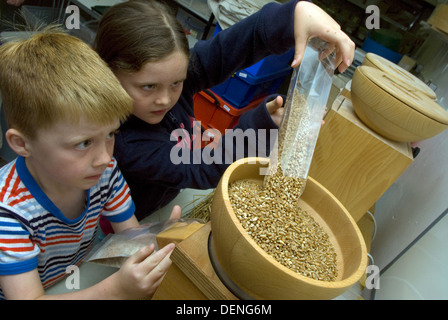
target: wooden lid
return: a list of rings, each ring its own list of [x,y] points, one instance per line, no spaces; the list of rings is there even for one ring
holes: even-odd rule
[[[411,86],[406,86],[401,83],[398,83],[395,78],[384,72],[375,68],[367,66],[358,67],[360,73],[386,92],[393,96],[411,108],[432,119],[443,124],[448,124],[448,112],[441,107],[436,101],[423,94]]]
[[[397,78],[396,81],[401,82],[405,85],[414,87],[431,98],[435,100],[437,98],[435,92],[421,80],[406,70],[394,63],[376,54],[372,53],[366,53],[363,64],[364,65],[375,67],[383,71],[388,74]]]

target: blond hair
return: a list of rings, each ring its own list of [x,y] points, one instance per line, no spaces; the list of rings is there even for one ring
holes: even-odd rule
[[[46,127],[61,119],[77,121],[83,116],[98,124],[110,124],[117,120],[124,121],[132,112],[132,100],[126,92],[110,69],[94,50],[78,38],[71,36],[56,28],[47,28],[28,39],[4,44],[0,46],[0,86],[6,119],[8,126],[19,130],[29,137],[34,137],[39,128]]]

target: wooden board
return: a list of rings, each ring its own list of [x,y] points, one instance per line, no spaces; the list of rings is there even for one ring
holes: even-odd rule
[[[321,128],[310,169],[309,175],[315,179],[330,191],[346,208],[357,222],[413,161],[412,152],[409,143],[396,142],[385,138],[370,129],[355,115],[351,101],[344,96],[340,96],[335,102],[325,118],[325,125]]]
[[[179,243],[187,238],[198,230],[204,226],[204,224],[194,222],[192,223],[186,224],[183,222],[178,222],[166,230],[158,234],[156,238],[159,248],[161,248],[170,243],[174,242]]]
[[[202,300],[206,299],[217,300],[233,300],[237,299],[220,280],[213,267],[210,260],[208,250],[208,239],[211,229],[210,223],[208,223],[176,246],[171,256],[173,263],[152,299],[155,300]]]

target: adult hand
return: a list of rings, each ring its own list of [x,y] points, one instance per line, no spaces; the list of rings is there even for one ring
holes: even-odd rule
[[[328,54],[335,49],[338,68],[339,72],[344,72],[352,63],[354,56],[355,44],[341,29],[338,23],[320,8],[311,2],[303,1],[299,1],[296,6],[294,15],[295,56],[291,67],[296,67],[301,63],[308,40],[312,38],[317,37],[329,43]]]

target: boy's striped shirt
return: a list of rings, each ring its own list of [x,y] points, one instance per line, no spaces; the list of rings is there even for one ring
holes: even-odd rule
[[[66,275],[66,268],[71,265],[78,265],[89,251],[94,240],[100,213],[113,222],[119,222],[127,220],[133,215],[135,208],[130,196],[130,191],[118,168],[115,160],[113,159],[96,185],[87,191],[86,208],[81,216],[73,220],[66,219],[60,211],[43,192],[27,169],[22,156],[0,169],[0,275],[9,275],[23,273],[37,268],[44,288],[50,286]],[[3,296],[0,287],[0,299]]]

